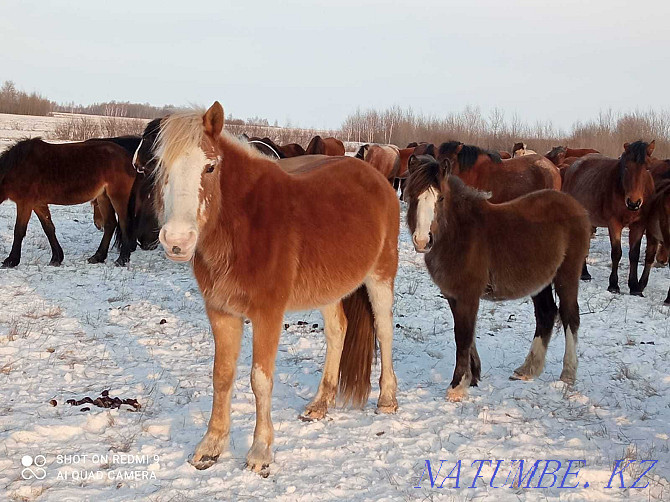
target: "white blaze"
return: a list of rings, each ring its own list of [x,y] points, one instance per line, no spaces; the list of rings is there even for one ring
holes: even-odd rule
[[[194,252],[198,233],[198,215],[200,204],[201,177],[203,170],[209,162],[201,148],[195,148],[176,160],[169,168],[167,175],[167,182],[162,186],[163,210],[161,217],[163,224],[159,236],[161,242],[168,251],[176,245],[180,247],[185,258]]]
[[[435,218],[435,208],[439,193],[437,189],[431,186],[430,188],[419,195],[418,199],[416,219],[416,227],[413,236],[414,241],[427,243],[429,240],[429,236],[431,225]]]

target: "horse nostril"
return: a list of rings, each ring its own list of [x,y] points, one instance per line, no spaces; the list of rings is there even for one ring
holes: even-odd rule
[[[172,247],[172,253],[177,255],[181,253],[181,249],[180,247],[175,245],[175,246]]]

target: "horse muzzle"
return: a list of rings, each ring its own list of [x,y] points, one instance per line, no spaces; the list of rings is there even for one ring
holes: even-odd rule
[[[641,198],[634,202],[629,198],[626,198],[625,202],[628,209],[632,211],[637,211],[641,208],[643,201]]]
[[[192,230],[183,233],[169,232],[164,226],[159,233],[159,240],[163,247],[166,255],[170,259],[177,262],[184,262],[188,261],[192,258],[195,251],[197,240],[197,233]]]
[[[425,253],[429,252],[432,248],[434,242],[432,232],[429,232],[428,239],[423,238],[419,238],[415,235],[412,236],[412,240],[415,250],[419,253]]]

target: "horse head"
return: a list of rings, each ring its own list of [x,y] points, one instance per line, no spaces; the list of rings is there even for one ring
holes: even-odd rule
[[[641,141],[636,141],[635,143],[624,143],[624,151],[620,158],[620,179],[624,194],[624,201],[627,208],[631,211],[636,211],[640,209],[644,202],[645,190],[647,186],[647,179],[649,178],[648,169],[652,162],[651,158],[655,147],[655,141],[648,143]]]

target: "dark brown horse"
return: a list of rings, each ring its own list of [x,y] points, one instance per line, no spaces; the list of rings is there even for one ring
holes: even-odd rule
[[[388,179],[392,185],[400,167],[400,153],[398,147],[394,145],[367,144],[360,147],[355,157],[367,162]]]
[[[104,222],[104,234],[97,251],[88,259],[89,263],[97,263],[105,261],[113,234],[117,228],[117,214],[121,253],[115,264],[124,265],[128,262],[132,248],[132,242],[128,234],[129,226],[127,216],[129,196],[135,177],[130,155],[122,147],[107,141],[92,141],[64,144],[49,144],[38,138],[19,141],[0,155],[0,203],[8,198],[17,204],[17,216],[14,231],[14,240],[10,254],[3,262],[3,267],[13,267],[19,264],[21,256],[21,247],[31,213],[35,212],[49,241],[52,252],[51,265],[60,265],[65,256],[56,236],[48,204],[67,205],[81,204],[96,199]]]
[[[152,175],[156,167],[155,150],[155,144],[160,128],[162,118],[158,118],[149,122],[145,128],[139,144],[133,156],[133,165],[137,171],[137,176],[131,192],[129,207],[134,234],[141,248],[146,250],[153,249],[158,246],[158,233],[160,228],[154,206]]]
[[[492,193],[491,202],[496,203],[505,202],[534,191],[544,189],[553,189],[560,190],[561,185],[560,174],[558,170],[549,160],[539,155],[528,155],[508,160],[502,160],[497,152],[487,151],[475,146],[465,145],[457,141],[450,141],[439,146],[437,161],[449,160],[450,173],[459,177],[467,184],[480,190]]]
[[[500,157],[504,160],[511,159],[512,157],[512,156],[509,152],[504,150],[500,150],[499,153]]]
[[[576,346],[579,324],[578,290],[581,265],[588,252],[590,233],[589,215],[573,198],[555,190],[537,191],[506,203],[493,204],[488,201],[489,195],[467,186],[457,176],[444,176],[450,169],[446,158],[440,166],[432,157],[425,156],[410,160],[410,175],[406,193],[409,200],[407,219],[416,251],[426,253],[425,260],[430,275],[448,301],[453,315],[456,346],[456,365],[447,398],[452,401],[459,401],[466,396],[468,387],[476,384],[480,378],[481,366],[476,347],[475,328],[480,298],[496,301],[531,296],[535,307],[536,329],[530,351],[524,363],[514,371],[513,379],[531,379],[541,375],[557,312],[562,320],[566,342],[561,379],[569,384],[575,382],[577,366]],[[552,282],[561,304],[557,310],[552,293]]]
[[[637,266],[639,259],[641,238],[644,232],[644,223],[641,219],[641,209],[644,203],[654,192],[654,183],[648,168],[651,164],[655,142],[648,143],[640,141],[630,144],[624,144],[624,152],[619,159],[611,158],[596,154],[588,155],[577,160],[566,170],[563,191],[573,196],[588,210],[593,227],[607,227],[611,244],[612,269],[610,273],[608,291],[615,293],[620,293],[618,281],[618,266],[622,255],[621,244],[621,234],[624,227],[629,227],[629,252],[630,268],[628,282],[631,294],[642,295],[637,277]],[[591,278],[585,261],[583,266],[582,279],[587,281]]]
[[[203,297],[215,340],[213,405],[208,430],[195,452],[191,463],[201,470],[212,465],[226,446],[230,429],[230,408],[236,364],[245,318],[251,319],[253,330],[253,357],[250,382],[256,399],[256,427],[246,463],[251,470],[260,471],[272,461],[273,427],[271,417],[271,400],[275,361],[285,311],[319,308],[324,316],[327,345],[324,373],[316,395],[305,411],[306,419],[322,419],[334,401],[339,387],[345,399],[360,405],[366,402],[370,391],[370,375],[376,335],[381,351],[380,397],[376,408],[383,413],[397,410],[396,381],[391,359],[393,286],[398,262],[399,203],[395,194],[384,177],[362,161],[349,157],[327,158],[307,172],[292,175],[283,171],[276,162],[255,152],[223,131],[224,111],[217,101],[206,113],[196,111],[171,115],[162,122],[156,152],[158,163],[155,172],[156,205],[162,226],[159,237],[167,256],[174,261],[191,262]]]
[[[306,153],[305,149],[300,145],[296,143],[285,144],[280,146],[281,153],[283,154],[284,158],[290,158],[305,155]]]
[[[655,192],[642,209],[647,239],[647,245],[645,255],[644,269],[639,281],[640,293],[644,290],[647,285],[651,267],[654,263],[659,245],[670,246],[670,180],[661,178],[655,186]],[[664,303],[670,306],[670,288]]]
[[[394,180],[394,188],[397,192],[399,188],[401,192],[400,196],[400,200],[404,200],[404,193],[407,179],[409,175],[408,165],[409,159],[414,153],[416,148],[415,146],[409,146],[406,148],[399,150],[400,160],[399,168]]]
[[[345,150],[343,142],[333,137],[326,138],[322,138],[318,135],[312,138],[306,150],[306,155],[318,155],[341,156],[345,156]]]

